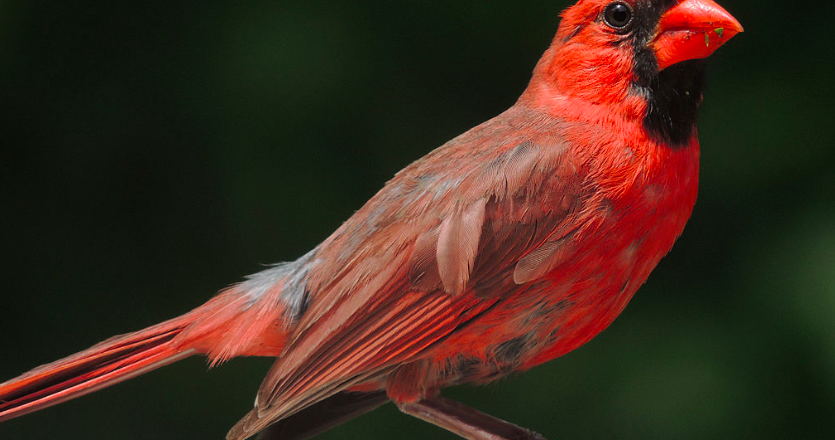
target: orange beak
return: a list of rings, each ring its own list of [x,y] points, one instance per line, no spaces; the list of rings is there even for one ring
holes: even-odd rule
[[[705,58],[734,36],[743,31],[743,27],[736,19],[720,6],[711,0],[683,0],[663,14],[660,20],[656,36],[651,44],[655,51],[660,71],[674,64],[687,60]]]

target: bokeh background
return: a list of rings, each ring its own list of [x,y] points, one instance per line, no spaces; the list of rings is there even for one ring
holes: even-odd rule
[[[398,170],[445,141],[510,106],[524,88],[534,64],[556,31],[559,13],[570,1],[227,1],[120,2],[115,1],[0,1],[0,122],[2,130],[2,310],[0,321],[0,381],[116,334],[135,330],[184,312],[263,264],[294,259],[326,237]],[[711,58],[711,73],[700,125],[703,163],[700,199],[686,232],[620,318],[593,342],[558,360],[487,387],[451,389],[445,394],[555,439],[626,439],[829,438],[835,430],[835,171],[831,27],[824,22],[835,13],[832,2],[800,7],[773,0],[720,0],[747,29]],[[240,359],[209,372],[203,359],[193,358],[99,393],[0,425],[0,439],[220,439],[249,406],[270,359]],[[390,405],[320,437],[324,439],[453,439],[450,434],[402,415]]]

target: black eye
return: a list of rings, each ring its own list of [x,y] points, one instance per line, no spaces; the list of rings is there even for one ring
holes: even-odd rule
[[[624,29],[632,22],[632,9],[626,3],[620,2],[613,2],[606,6],[603,17],[607,25],[615,29]]]

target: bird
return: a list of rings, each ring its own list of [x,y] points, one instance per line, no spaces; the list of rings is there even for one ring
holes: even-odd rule
[[[227,440],[242,440],[262,432],[267,438],[306,439],[390,401],[402,411],[468,439],[537,439],[543,436],[441,396],[441,389],[460,384],[484,384],[557,358],[588,342],[613,322],[683,231],[697,199],[700,149],[696,124],[705,80],[706,58],[743,29],[739,21],[712,0],[581,0],[563,11],[556,36],[535,67],[527,88],[509,109],[453,139],[403,169],[323,242],[296,260],[273,265],[220,292],[188,313],[139,331],[118,336],[0,384],[0,422],[93,392],[193,355],[205,355],[212,366],[243,355],[276,358],[259,388],[253,407],[227,434]]]

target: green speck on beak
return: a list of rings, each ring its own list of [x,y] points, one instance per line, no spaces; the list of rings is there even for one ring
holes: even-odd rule
[[[719,27],[714,30],[715,33],[721,38],[723,37],[724,29],[725,28]]]

